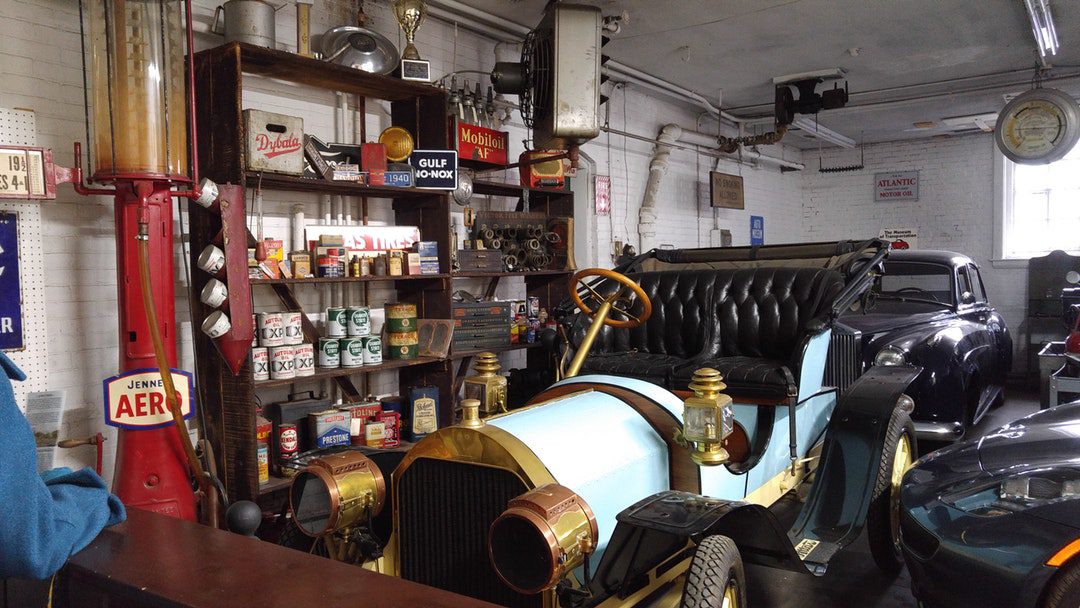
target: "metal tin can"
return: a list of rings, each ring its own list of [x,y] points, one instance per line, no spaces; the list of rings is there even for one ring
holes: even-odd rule
[[[348,337],[339,339],[340,351],[340,361],[341,367],[358,367],[364,365],[364,346],[362,338],[354,337]]]
[[[376,421],[384,423],[384,447],[390,448],[399,446],[400,442],[400,418],[401,416],[399,412],[383,412],[376,417]]]
[[[337,268],[340,265],[338,259],[328,256],[317,257],[316,266],[317,277],[333,277],[337,275]]]
[[[526,311],[525,315],[528,317],[536,317],[539,315],[540,307],[540,301],[538,296],[528,296],[526,302]]]
[[[365,446],[375,448],[383,448],[385,444],[385,424],[382,422],[370,422],[364,425],[365,439]]]
[[[302,377],[314,375],[315,371],[315,358],[313,345],[309,343],[303,343],[294,347],[294,365],[296,377]]]
[[[338,307],[331,307],[326,309],[326,335],[330,337],[342,337],[346,336],[346,309]]]
[[[280,346],[284,345],[284,323],[281,313],[269,312],[258,314],[258,329],[260,345],[266,347]]]
[[[251,349],[253,381],[264,381],[270,379],[270,367],[269,352],[266,347],[256,347]]]
[[[417,328],[417,308],[415,304],[402,303],[388,304],[385,309],[387,332],[415,332]]]
[[[258,480],[260,484],[269,482],[269,451],[268,447],[264,446],[257,449],[258,475]]]
[[[254,348],[259,346],[259,335],[260,333],[257,315],[253,313],[251,316],[252,320],[253,336],[251,345],[253,349]]]
[[[318,343],[318,367],[335,368],[340,367],[340,347],[338,338],[319,338]]]
[[[286,459],[294,457],[299,452],[299,443],[298,428],[296,424],[292,423],[281,423],[278,428],[278,454],[281,459]]]
[[[363,355],[363,365],[374,365],[382,363],[382,339],[378,336],[369,336],[362,338],[364,344]]]
[[[284,344],[289,345],[297,345],[302,344],[304,339],[302,321],[302,312],[289,311],[281,313],[283,319],[284,333]]]
[[[392,359],[413,359],[417,357],[418,343],[418,334],[415,332],[394,332],[386,334],[389,345],[389,357]]]
[[[270,377],[273,379],[290,379],[295,377],[295,350],[293,346],[289,345],[285,345],[270,348]]]
[[[346,309],[347,325],[347,335],[359,337],[371,335],[371,325],[370,308],[362,306],[351,306]]]

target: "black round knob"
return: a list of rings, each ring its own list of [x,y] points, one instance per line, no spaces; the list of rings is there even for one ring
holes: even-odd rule
[[[226,512],[227,527],[232,532],[246,536],[253,537],[262,520],[262,510],[255,502],[244,500],[232,503],[228,508]]]

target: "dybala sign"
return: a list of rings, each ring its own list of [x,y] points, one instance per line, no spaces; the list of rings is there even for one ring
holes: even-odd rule
[[[457,189],[458,154],[454,150],[415,150],[410,156],[409,161],[415,171],[414,187],[418,188],[452,190]]]
[[[129,429],[149,429],[162,427],[174,423],[166,401],[162,379],[156,368],[145,368],[129,371],[103,380],[105,407],[105,423],[111,426]],[[194,415],[195,408],[192,373],[183,370],[171,369],[172,377],[177,399],[183,418],[188,419]]]

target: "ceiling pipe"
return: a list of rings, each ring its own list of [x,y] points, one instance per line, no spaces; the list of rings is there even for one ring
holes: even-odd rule
[[[678,142],[668,144],[671,148],[688,151],[712,158],[729,160],[751,165],[758,163],[770,165],[785,169],[801,171],[805,169],[805,164],[761,153],[753,149],[742,147],[737,152],[725,153],[716,149],[717,143],[717,136],[684,129]],[[658,139],[608,127],[601,127],[601,131],[612,134],[656,145],[661,143]]]

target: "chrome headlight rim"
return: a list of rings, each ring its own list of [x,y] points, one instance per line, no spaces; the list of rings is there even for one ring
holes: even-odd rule
[[[900,366],[907,364],[907,357],[905,352],[901,349],[894,346],[887,346],[878,351],[874,358],[874,366]]]

